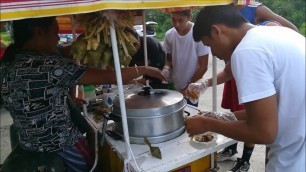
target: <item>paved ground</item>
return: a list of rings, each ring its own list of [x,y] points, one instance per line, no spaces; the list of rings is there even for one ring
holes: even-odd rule
[[[3,109],[1,109],[0,116],[0,125],[1,129],[0,138],[0,148],[1,146],[0,153],[0,164],[2,163],[10,152],[11,150],[10,146],[9,133],[9,126],[12,122],[12,119],[8,113]],[[251,166],[253,170],[253,172],[264,172],[265,149],[265,145],[256,145],[253,154],[251,158]],[[202,110],[212,110],[212,90],[210,87],[205,93],[205,94],[200,97],[200,103],[199,108]],[[217,88],[217,107],[218,111],[227,111],[220,107],[220,104],[222,95],[223,85],[219,85]],[[231,168],[233,163],[233,161],[228,161],[224,162],[217,163],[220,168],[219,172],[224,172]],[[212,61],[210,57],[209,64],[209,68],[207,72],[204,77],[204,78],[208,78],[212,76]],[[219,60],[217,60],[217,71],[221,71],[224,67],[224,62]],[[238,156],[241,157],[243,147],[243,143],[239,142],[238,147]]]

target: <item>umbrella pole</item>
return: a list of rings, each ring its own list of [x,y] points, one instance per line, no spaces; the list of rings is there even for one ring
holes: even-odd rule
[[[212,105],[212,111],[215,112],[217,111],[217,60],[216,56],[212,56],[213,60],[212,62],[213,66],[212,70],[213,76],[213,87],[212,102],[213,100]],[[209,156],[211,156],[211,169],[214,169],[215,168],[214,159],[214,153],[213,153]]]
[[[87,111],[87,105],[85,104],[82,105],[83,109],[83,115],[87,120],[87,122],[91,127],[94,131],[94,135],[95,149],[95,153],[94,151],[95,156],[95,160],[93,165],[90,171],[90,172],[94,171],[97,165],[98,161],[98,131],[97,131],[98,129],[90,122]],[[76,27],[75,25],[73,16],[71,14],[70,19],[71,23],[71,27],[73,39],[73,41],[76,41],[77,37],[76,32]],[[79,87],[82,92],[82,99],[85,100],[86,98],[85,99],[84,89],[83,85],[79,85],[79,86],[76,86],[76,96],[78,96]]]
[[[136,161],[131,148],[130,145],[129,135],[128,128],[127,120],[125,103],[124,96],[122,79],[121,70],[119,59],[118,49],[117,44],[116,34],[115,30],[114,21],[110,19],[111,23],[110,32],[114,61],[118,89],[119,97],[120,108],[122,121],[123,131],[126,148],[127,156],[125,160],[124,161],[124,171],[129,168],[129,159],[132,157],[136,166],[138,172],[139,171],[140,171],[139,167]]]
[[[146,27],[146,23],[145,14],[145,10],[142,10],[142,15],[143,31],[143,42],[144,54],[144,58],[145,66],[148,66],[148,62],[147,47],[147,39],[146,34],[147,36]],[[146,86],[149,86],[149,81],[147,80],[146,82]]]
[[[119,57],[117,43],[115,28],[114,23],[111,19],[110,35],[111,37],[112,48],[114,60],[117,82],[119,97],[120,106],[122,121],[124,136],[125,143],[126,143],[127,156],[128,160],[131,156],[130,152],[128,151],[130,145],[128,128],[127,121],[126,110],[124,98],[123,89],[122,77],[121,73],[121,69],[119,61]]]
[[[76,32],[76,28],[74,20],[73,15],[70,15],[71,27],[73,39],[74,43],[75,42],[77,37]]]

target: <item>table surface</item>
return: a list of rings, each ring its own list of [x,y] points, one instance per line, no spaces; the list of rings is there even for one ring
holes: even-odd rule
[[[217,133],[217,139],[215,143],[210,145],[206,145],[192,141],[192,140],[185,131],[183,134],[171,140],[162,143],[156,144],[152,144],[152,146],[157,146],[160,148],[162,155],[162,159],[158,159],[152,156],[149,149],[148,145],[130,144],[133,156],[135,157],[135,161],[138,162],[136,167],[135,163],[132,158],[128,159],[132,171],[136,171],[138,165],[141,171],[159,171],[169,171],[194,161],[211,154],[228,146],[237,142],[237,141],[231,139]],[[115,140],[111,137],[106,134],[105,137],[105,141],[116,151],[118,155],[122,160],[126,160],[127,156],[126,145],[124,141],[119,140]],[[98,130],[101,130],[102,124],[97,124],[92,120],[92,116],[88,113],[88,118],[94,125]],[[192,114],[197,114],[197,111],[193,107],[186,106],[185,110],[186,110]],[[110,127],[113,124],[109,123]]]

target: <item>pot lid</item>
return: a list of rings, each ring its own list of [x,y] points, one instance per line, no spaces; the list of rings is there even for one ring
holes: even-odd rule
[[[131,109],[129,110],[136,109],[144,109],[161,108],[170,106],[181,102],[183,98],[183,95],[179,92],[171,90],[161,89],[152,89],[149,87],[144,87],[143,90],[134,91],[127,94],[125,94],[125,101],[126,109]],[[116,97],[114,101],[114,108],[119,107],[120,107],[119,98],[120,97]]]

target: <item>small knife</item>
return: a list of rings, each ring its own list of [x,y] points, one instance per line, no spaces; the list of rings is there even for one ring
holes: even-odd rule
[[[157,158],[162,159],[162,157],[161,152],[159,147],[156,147],[152,146],[148,139],[145,137],[144,139],[144,143],[148,145],[150,147],[150,151],[152,156]]]

